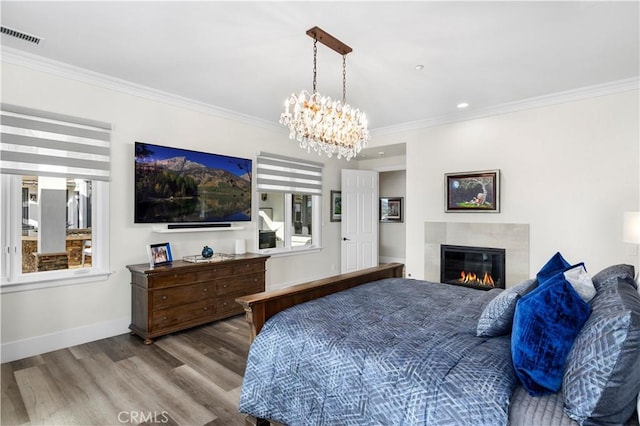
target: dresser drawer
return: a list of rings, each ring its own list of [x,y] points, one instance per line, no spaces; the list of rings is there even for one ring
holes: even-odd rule
[[[178,287],[174,287],[157,289],[152,292],[152,304],[153,310],[163,309],[174,306],[182,305],[206,299],[214,296],[214,286],[213,282],[208,282]]]
[[[216,266],[206,269],[208,270],[201,271],[197,273],[197,281],[208,281],[218,277],[232,275],[232,265],[214,265]]]
[[[216,280],[216,297],[227,295],[244,295],[264,291],[264,273],[256,273],[254,274],[246,275],[224,278],[225,279]]]
[[[217,315],[226,315],[230,316],[234,314],[239,314],[245,312],[241,305],[235,302],[235,297],[223,297],[216,299],[215,307]]]
[[[152,313],[152,322],[151,331],[155,332],[167,328],[171,328],[186,323],[194,322],[200,320],[204,321],[214,315],[214,311],[213,307],[207,299],[202,301],[156,311]]]
[[[231,274],[232,276],[243,274],[258,272],[264,272],[265,267],[264,266],[264,262],[248,261],[240,261],[233,264]]]
[[[264,272],[265,268],[264,264],[264,260],[257,261],[247,260],[242,260],[227,264],[216,265],[203,271],[197,272],[197,281],[207,281],[215,278],[226,277],[258,272]]]
[[[151,276],[148,279],[148,287],[151,289],[185,284],[189,284],[197,281],[197,274],[194,272],[189,272],[185,273],[179,273],[167,274]]]

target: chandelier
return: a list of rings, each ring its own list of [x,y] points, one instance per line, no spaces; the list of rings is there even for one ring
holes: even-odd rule
[[[353,107],[346,103],[346,55],[351,52],[351,48],[317,27],[313,27],[305,33],[314,39],[313,48],[313,92],[301,91],[298,95],[294,93],[285,100],[285,111],[281,115],[279,122],[290,129],[289,137],[298,141],[301,147],[309,152],[313,149],[320,155],[324,152],[330,159],[335,153],[338,159],[343,157],[349,160],[357,155],[368,141],[369,135],[367,119],[365,113]],[[333,100],[327,96],[322,96],[316,89],[317,59],[317,41],[319,41],[343,56],[343,87],[342,100]]]

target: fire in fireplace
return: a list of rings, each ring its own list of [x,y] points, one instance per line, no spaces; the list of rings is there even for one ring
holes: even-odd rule
[[[452,284],[488,290],[494,288],[505,288],[505,250],[497,248],[477,247],[446,245],[441,245],[441,262],[440,267],[442,283]]]

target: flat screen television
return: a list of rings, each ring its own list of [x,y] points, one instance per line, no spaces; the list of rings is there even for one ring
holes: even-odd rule
[[[248,159],[162,146],[135,141],[135,223],[211,223],[245,221],[251,221],[252,183],[252,160]]]

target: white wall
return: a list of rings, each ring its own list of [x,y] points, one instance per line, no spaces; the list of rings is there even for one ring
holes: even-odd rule
[[[404,212],[406,215],[406,205],[407,201],[406,194],[406,159],[405,155],[390,155],[392,156],[374,157],[367,157],[358,161],[358,169],[365,170],[374,170],[379,172],[379,196],[397,196],[404,197]],[[406,242],[406,234],[407,230],[406,220],[401,223],[379,223],[379,260],[381,263],[392,262],[398,262],[405,263],[406,260],[405,255],[407,249]],[[372,147],[376,144],[372,143]]]
[[[147,262],[145,246],[150,243],[170,241],[175,258],[199,253],[205,244],[220,252],[233,252],[235,238],[246,238],[248,252],[255,248],[256,219],[241,231],[209,232],[181,234],[160,234],[152,232],[152,225],[133,224],[133,143],[138,141],[255,159],[260,150],[301,158],[310,158],[307,153],[298,148],[297,143],[288,139],[288,132],[282,127],[225,118],[201,109],[192,109],[68,78],[53,73],[2,62],[2,102],[105,122],[112,123],[112,172],[110,204],[110,251],[112,275],[107,281],[1,295],[1,337],[4,362],[9,355],[23,352],[27,355],[125,332],[130,322],[130,275],[125,265]],[[324,249],[316,253],[268,259],[267,287],[301,282],[338,273],[340,260],[339,223],[329,222],[329,205],[322,205]],[[347,162],[311,155],[310,160],[324,163],[324,198],[329,199],[329,190],[340,186],[340,170]],[[274,118],[279,113],[274,105]]]
[[[379,257],[382,262],[405,262],[406,242],[406,224],[404,220],[401,222],[379,222]],[[380,197],[403,197],[403,202],[402,208],[406,209],[407,202],[406,195],[406,170],[396,170],[398,171],[380,172],[379,177],[379,193]],[[402,213],[404,219],[404,210]]]
[[[640,210],[639,199],[640,184],[639,163],[639,91],[626,92],[473,120],[372,137],[376,146],[406,142],[407,196],[406,222],[407,230],[407,273],[416,278],[422,278],[424,273],[424,221],[519,223],[530,223],[530,271],[532,276],[555,251],[561,251],[570,262],[584,261],[588,270],[593,273],[612,263],[630,263],[638,267],[638,252],[621,240],[623,210]],[[502,174],[501,187],[501,210],[500,214],[474,213],[444,213],[444,173],[474,170],[500,169]]]
[[[638,265],[638,254],[621,241],[622,211],[640,209],[638,90],[629,92],[446,125],[373,137],[372,146],[406,142],[406,246],[407,274],[422,279],[424,271],[424,221],[529,223],[531,227],[531,273],[535,272],[553,252],[560,249],[570,262],[584,261],[592,273],[609,264],[624,262]],[[167,235],[152,233],[150,225],[133,225],[133,141],[139,141],[252,158],[261,150],[302,158],[306,156],[279,126],[249,125],[246,121],[223,118],[200,109],[182,107],[14,64],[2,62],[2,102],[112,123],[112,172],[110,216],[112,277],[102,282],[2,295],[0,304],[3,362],[7,353],[27,355],[125,332],[130,320],[130,283],[126,264],[146,262],[145,244],[169,240],[177,257],[198,253],[206,243],[221,252],[232,252],[235,238],[247,238],[249,250],[255,245],[255,221],[243,231]],[[498,214],[444,214],[443,173],[496,168],[502,171],[502,212]],[[340,257],[340,222],[329,222],[329,207],[323,204],[323,251],[290,257],[273,258],[268,261],[267,286],[290,284],[339,272]],[[325,162],[324,199],[329,199],[329,190],[340,188],[340,169],[350,164],[313,155],[312,160]]]

